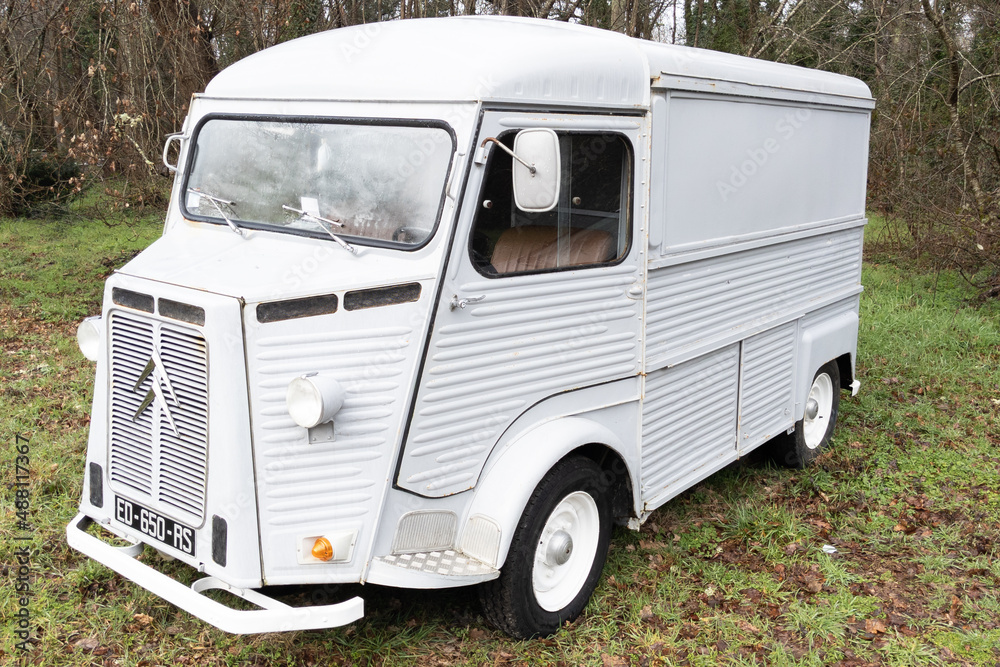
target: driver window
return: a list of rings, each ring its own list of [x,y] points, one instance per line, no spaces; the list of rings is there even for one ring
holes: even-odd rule
[[[470,253],[473,264],[480,273],[490,277],[612,264],[621,260],[628,251],[631,192],[631,154],[624,138],[614,134],[584,133],[560,133],[561,171],[560,201],[553,210],[543,213],[529,213],[518,209],[514,202],[512,186],[512,158],[496,146],[491,151],[470,240]],[[497,138],[512,149],[516,132],[509,132]]]

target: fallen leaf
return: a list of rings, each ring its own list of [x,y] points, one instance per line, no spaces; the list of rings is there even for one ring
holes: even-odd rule
[[[815,526],[827,531],[832,530],[833,526],[828,522],[820,518],[811,518],[806,521]]]
[[[76,648],[93,652],[95,650],[100,646],[99,640],[93,637],[87,637],[76,641],[74,644]]]
[[[661,550],[665,549],[666,545],[664,543],[655,541],[640,540],[640,548],[647,550]]]
[[[885,623],[878,619],[867,619],[865,622],[865,628],[867,632],[872,634],[885,633],[886,629]]]
[[[962,607],[962,601],[956,596],[952,595],[950,610],[948,614],[949,624],[957,623]]]

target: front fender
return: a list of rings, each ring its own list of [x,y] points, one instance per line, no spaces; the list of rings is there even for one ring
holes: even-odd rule
[[[587,416],[568,416],[546,422],[528,430],[506,445],[502,451],[494,455],[484,471],[468,513],[468,518],[461,542],[463,552],[480,559],[494,567],[499,567],[504,562],[516,527],[530,496],[546,473],[559,461],[580,447],[596,443],[608,446],[628,461],[622,439],[606,426]]]

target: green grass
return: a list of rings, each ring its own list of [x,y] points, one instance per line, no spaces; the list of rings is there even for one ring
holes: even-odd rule
[[[5,590],[14,586],[15,511],[12,491],[15,433],[31,438],[34,593],[30,605],[36,642],[29,658],[36,664],[378,665],[662,665],[995,664],[1000,658],[1000,451],[1000,306],[974,303],[974,294],[955,274],[928,274],[878,248],[865,267],[859,350],[860,396],[841,401],[841,423],[830,450],[808,471],[779,470],[754,457],[721,471],[656,511],[639,533],[616,530],[604,578],[582,618],[550,640],[511,641],[484,625],[472,590],[410,591],[373,587],[363,588],[367,615],[361,622],[336,630],[247,637],[227,635],[174,608],[68,548],[62,534],[80,498],[93,368],[75,348],[75,327],[80,318],[99,311],[103,278],[159,235],[161,220],[154,215],[111,226],[72,220],[0,220],[0,272],[0,470],[3,476],[0,564]],[[3,595],[0,664],[12,660],[14,597]],[[866,236],[875,245],[906,238],[885,221],[875,221]],[[173,562],[160,567],[185,579],[191,573]]]
[[[0,269],[0,291],[5,305],[48,322],[61,323],[76,322],[86,316],[99,313],[104,281],[114,269],[120,267],[159,236],[162,229],[162,215],[149,214],[132,221],[111,226],[98,222],[63,219],[39,221],[0,219],[0,244],[4,259]]]

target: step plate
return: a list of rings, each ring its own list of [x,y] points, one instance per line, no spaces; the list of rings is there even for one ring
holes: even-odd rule
[[[409,570],[414,570],[424,573],[451,576],[477,577],[496,574],[497,570],[480,561],[453,550],[437,551],[383,556],[375,559],[386,564]]]

